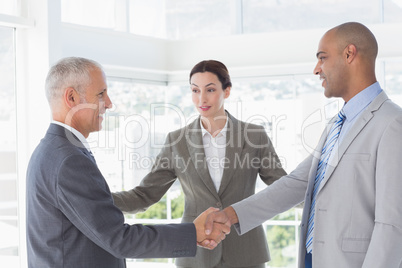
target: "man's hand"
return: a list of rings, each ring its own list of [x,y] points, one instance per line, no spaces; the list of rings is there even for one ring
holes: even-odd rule
[[[206,235],[208,235],[212,233],[215,227],[214,225],[217,223],[224,224],[230,227],[232,225],[236,223],[238,223],[238,218],[236,213],[234,209],[230,206],[221,211],[217,210],[216,210],[208,214],[205,224],[205,231]]]
[[[225,239],[226,235],[230,233],[230,222],[225,222],[222,223],[218,222],[211,222],[211,229],[207,234],[205,230],[205,225],[208,215],[214,212],[219,212],[219,209],[211,207],[205,211],[197,217],[194,221],[197,233],[197,245],[210,249],[214,249],[221,241]]]

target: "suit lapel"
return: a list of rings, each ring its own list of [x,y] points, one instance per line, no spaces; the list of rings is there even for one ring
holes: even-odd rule
[[[329,129],[332,124],[328,124],[330,125],[327,125],[321,136],[319,141],[317,144],[316,148],[312,152],[312,162],[310,170],[308,177],[308,182],[307,191],[312,197],[312,192],[314,188],[315,181],[318,164],[321,156],[322,147],[323,147],[326,140],[327,134],[329,130]],[[310,207],[311,202],[311,198],[306,199],[306,207]],[[308,211],[310,210],[305,210]]]
[[[191,123],[187,129],[185,134],[187,145],[188,151],[194,166],[199,176],[203,182],[209,190],[215,197],[219,198],[213,182],[209,172],[206,160],[203,143],[202,137],[202,133],[200,125],[200,118]]]
[[[379,109],[381,106],[388,98],[385,92],[381,92],[369,105],[362,113],[361,115],[354,124],[349,130],[347,134],[343,139],[339,147],[335,148],[332,153],[336,153],[338,155],[331,156],[331,163],[328,164],[325,176],[321,183],[319,191],[323,188],[336,168],[342,157],[350,145],[357,136],[373,117],[373,112]],[[320,149],[324,145],[325,141],[320,146]]]
[[[68,140],[71,144],[78,148],[87,156],[91,159],[94,164],[96,164],[96,162],[94,156],[89,152],[88,151],[82,142],[69,130],[59,125],[51,123],[49,127],[48,132],[49,134],[61,136]]]
[[[228,115],[228,123],[226,135],[226,149],[225,158],[229,160],[227,164],[225,161],[225,165],[219,190],[219,195],[221,195],[227,187],[233,178],[233,174],[235,170],[236,163],[236,157],[240,157],[243,149],[244,141],[244,136],[243,129],[241,125],[237,119],[232,116],[226,111]]]
[[[85,155],[87,155],[92,161],[96,166],[96,161],[91,151],[90,153],[87,149],[81,149]]]

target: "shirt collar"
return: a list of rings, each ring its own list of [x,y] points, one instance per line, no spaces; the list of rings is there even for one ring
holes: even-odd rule
[[[61,126],[70,131],[74,134],[85,147],[88,151],[89,152],[91,151],[88,143],[84,136],[77,130],[70,126],[58,121],[52,120],[52,123]]]
[[[226,113],[226,121],[225,125],[222,130],[221,130],[217,136],[221,135],[225,137],[226,137],[227,128],[228,124],[228,117]],[[202,123],[202,121],[200,118],[200,125],[202,133],[203,138],[206,134],[209,134],[212,138],[212,136],[204,127]]]
[[[367,107],[382,91],[382,90],[378,82],[375,82],[375,83],[366,88],[362,91],[357,94],[344,105],[343,110],[345,114],[346,118],[346,120],[351,121]]]

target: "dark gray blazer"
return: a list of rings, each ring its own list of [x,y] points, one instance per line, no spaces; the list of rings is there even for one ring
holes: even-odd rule
[[[139,186],[131,190],[112,194],[116,205],[124,211],[137,212],[144,210],[154,203],[160,200],[178,177],[185,196],[185,210],[182,218],[182,222],[192,222],[198,215],[211,206],[223,208],[250,196],[254,194],[258,174],[268,186],[286,173],[282,168],[276,152],[263,127],[239,121],[228,113],[228,120],[226,156],[227,160],[224,170],[219,191],[217,191],[210,176],[206,162],[199,118],[185,127],[168,134],[165,146],[160,152],[150,173],[144,178]],[[264,229],[260,226],[240,237],[234,230],[213,251],[199,248],[195,258],[183,258],[175,260],[177,265],[187,267],[215,267],[223,258],[228,265],[235,267],[245,267],[263,263],[269,261],[269,254]]]
[[[112,268],[126,267],[124,258],[176,257],[194,256],[197,250],[196,241],[196,231],[193,223],[183,224],[156,225],[150,226],[125,224],[122,212],[115,206],[107,183],[96,165],[95,160],[73,134],[62,126],[51,124],[46,135],[35,150],[29,164],[27,174],[27,241],[28,263],[29,267],[49,268],[66,267],[77,268],[81,267]]]

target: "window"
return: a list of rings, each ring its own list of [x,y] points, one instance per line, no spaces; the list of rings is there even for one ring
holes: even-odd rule
[[[329,28],[344,22],[351,21],[359,21],[369,24],[382,22],[381,18],[382,13],[380,0],[361,0],[350,2],[346,0],[327,0],[321,1],[319,5],[314,1],[305,0],[301,1],[297,0],[271,0],[267,1],[251,0],[243,0],[243,24],[244,33],[256,33],[280,31],[285,31],[318,28]],[[359,12],[344,12],[346,3],[348,9],[357,11]]]
[[[142,84],[129,81],[109,79],[108,83],[110,97],[113,103],[113,107],[106,115],[104,123],[104,130],[90,135],[91,144],[99,166],[103,174],[107,180],[112,191],[132,188],[139,184],[140,180],[148,173],[164,141],[166,130],[170,129],[170,120],[167,116],[163,121],[159,122],[161,116],[165,113],[164,109],[166,91],[164,86]]]
[[[235,14],[236,6],[232,0],[222,0],[218,1],[210,0],[201,1],[195,0],[154,0],[150,1],[130,0],[130,10],[129,17],[131,33],[168,39],[182,39],[193,38],[201,36],[212,36],[229,35],[234,31],[232,14]]]
[[[134,34],[147,36],[151,36],[161,38],[166,38],[166,23],[165,4],[166,0],[150,0],[146,1],[138,0],[129,0],[129,32]]]
[[[205,37],[227,36],[233,34],[265,33],[270,32],[323,28],[330,28],[338,24],[348,21],[358,21],[366,24],[389,23],[402,23],[402,0],[358,0],[351,3],[346,0],[329,0],[321,1],[319,5],[315,1],[307,0],[271,0],[267,1],[253,0],[222,0],[218,1],[210,0],[203,1],[191,0],[151,0],[147,1],[135,0],[89,0],[85,1],[73,0],[62,0],[62,21],[88,26],[106,28],[135,34],[167,39],[183,39]],[[344,12],[346,3],[348,9],[358,12]],[[96,7],[97,12],[90,12]]]
[[[307,155],[315,147],[325,123],[339,110],[339,102],[324,97],[319,78],[314,76],[294,75],[279,77],[262,77],[251,80],[236,82],[235,78],[231,94],[225,107],[230,111],[239,119],[247,122],[251,122],[265,126],[269,137],[273,143],[285,169],[289,171],[293,170]]]
[[[384,63],[385,69],[384,67],[385,75],[385,85],[383,85],[383,88],[387,94],[390,99],[397,104],[402,107],[402,92],[401,88],[402,80],[402,61],[400,60],[397,60],[393,61],[387,61]]]
[[[383,0],[382,3],[384,11],[383,16],[383,22],[388,23],[398,23],[402,22],[402,1],[400,0]]]
[[[62,0],[62,21],[75,24],[109,29],[147,36],[169,39],[191,38],[201,36],[211,36],[228,35],[233,32],[232,21],[233,21],[231,13],[235,12],[230,0],[222,0],[218,2],[211,0],[206,1],[188,0],[151,0],[147,1],[135,0],[89,0],[85,1],[75,0]],[[96,7],[97,12],[90,12]]]
[[[62,21],[70,23],[95,27],[105,28],[122,31],[126,31],[125,24],[125,17],[124,11],[125,7],[125,0],[88,0],[84,1],[76,0],[61,0],[62,5],[61,9],[62,13]],[[96,10],[96,12],[92,11]]]
[[[266,266],[274,268],[279,267],[297,267],[299,236],[298,228],[301,220],[302,208],[298,207],[278,215],[271,220],[266,222],[264,225],[266,232],[267,240],[270,252],[271,260]]]
[[[0,40],[3,40],[0,44],[0,72],[2,75],[0,82],[0,126],[2,134],[0,140],[0,238],[0,263],[5,266],[10,267],[16,267],[19,262],[18,257],[19,253],[18,208],[18,189],[16,155],[17,142],[16,139],[16,110],[15,87],[15,61],[14,28],[0,27]]]
[[[236,6],[236,1],[230,0],[222,0],[218,1],[210,0],[199,1],[195,0],[166,0],[166,23],[167,39],[183,39],[209,36],[229,36],[232,32],[232,11]]]
[[[2,0],[0,4],[0,14],[14,15],[14,17],[17,13],[17,0]]]

